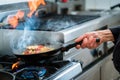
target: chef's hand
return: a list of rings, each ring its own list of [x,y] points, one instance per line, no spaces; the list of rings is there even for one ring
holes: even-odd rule
[[[110,30],[108,29],[109,30],[104,30],[89,32],[84,34],[76,39],[75,42],[80,42],[82,39],[83,41],[81,45],[77,45],[76,47],[77,49],[82,48],[87,48],[92,49],[97,47],[102,43],[108,41],[114,41],[114,38]],[[97,37],[98,38],[101,40],[98,42],[96,42]]]
[[[99,33],[94,31],[95,32],[89,32],[84,34],[76,39],[75,42],[79,42],[79,41],[83,40],[81,45],[77,45],[76,47],[77,49],[82,48],[89,48],[90,49],[98,47],[102,42],[102,38],[101,40]],[[99,38],[100,40],[100,42],[96,42],[96,38]]]

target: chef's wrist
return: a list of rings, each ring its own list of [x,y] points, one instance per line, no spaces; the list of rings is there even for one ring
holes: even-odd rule
[[[114,38],[112,33],[111,30],[107,29],[108,30],[104,30],[98,31],[99,36],[102,41],[102,42],[113,41],[114,41]]]

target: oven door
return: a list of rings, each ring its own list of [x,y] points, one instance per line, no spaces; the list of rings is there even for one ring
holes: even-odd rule
[[[99,63],[97,64],[96,65],[91,67],[91,68],[84,70],[80,75],[76,76],[73,80],[100,80],[100,64]]]

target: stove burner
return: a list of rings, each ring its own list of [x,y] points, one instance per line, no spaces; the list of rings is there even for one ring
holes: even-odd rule
[[[36,62],[32,62],[20,61],[22,60],[16,62],[20,62],[20,65],[17,66],[19,67],[14,70],[13,71],[12,66],[16,61],[16,57],[14,60],[14,57],[12,57],[8,60],[10,61],[6,60],[5,61],[6,57],[5,55],[5,60],[3,56],[3,58],[1,58],[0,66],[0,70],[11,73],[12,74],[15,76],[15,80],[52,80],[52,78],[53,78],[60,73],[66,69],[73,65],[70,61],[64,61],[60,59],[56,58],[50,59],[46,61],[46,60]]]
[[[43,78],[47,71],[46,68],[42,67],[28,67],[24,68],[20,70],[19,70],[15,73],[16,75],[16,80],[38,80]]]
[[[59,72],[61,68],[63,71],[65,69],[62,69],[62,67],[66,68],[67,66],[65,65],[67,65],[71,62],[67,61],[54,61],[48,64],[44,63],[38,63],[35,65],[36,64],[32,65],[22,64],[19,69],[18,67],[13,73],[14,75],[15,73],[16,79],[17,80],[46,80],[47,77],[48,79],[52,77],[49,76],[53,76],[52,75],[56,73],[57,74],[56,72]],[[70,66],[69,64],[68,68]]]

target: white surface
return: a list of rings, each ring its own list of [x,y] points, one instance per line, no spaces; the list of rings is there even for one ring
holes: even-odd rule
[[[86,4],[85,3],[85,7],[88,11],[88,9],[108,9],[111,8],[109,7],[118,3],[120,3],[120,0],[85,0]],[[13,3],[24,2],[29,1],[27,0],[0,0],[0,5]],[[46,0],[49,1],[53,1],[53,2],[56,0]]]
[[[27,0],[0,0],[0,5],[13,3],[24,2],[29,1]]]
[[[120,3],[120,0],[86,0],[86,5],[85,6],[87,10],[90,9],[110,9],[110,6],[112,6],[116,4]]]

